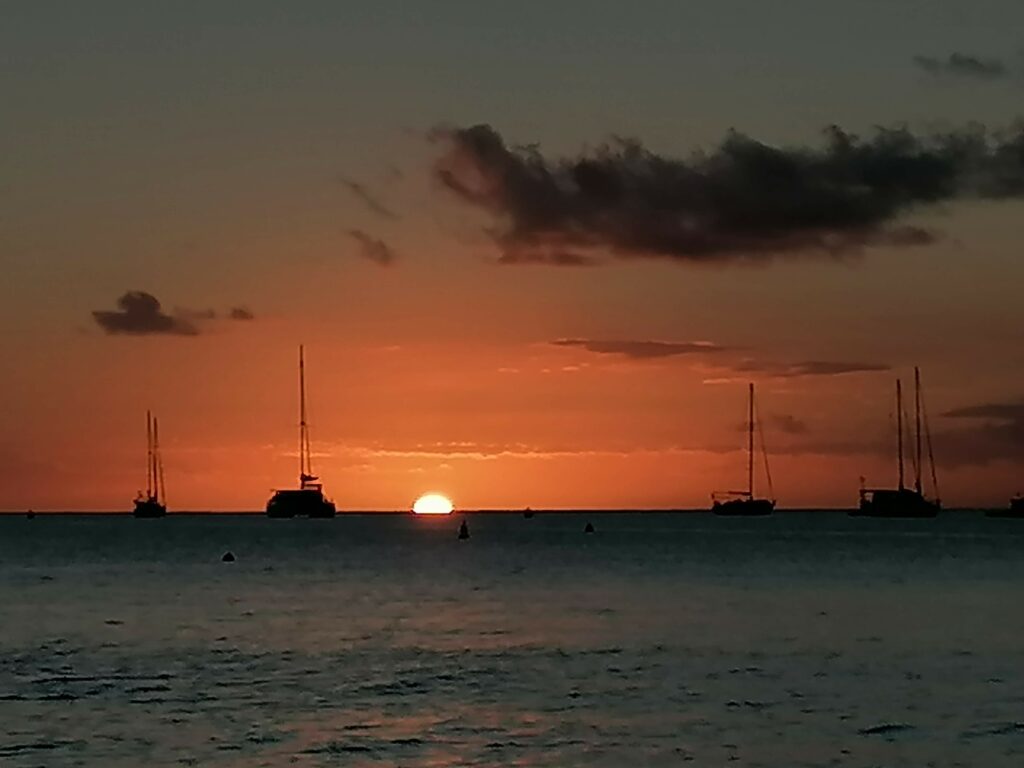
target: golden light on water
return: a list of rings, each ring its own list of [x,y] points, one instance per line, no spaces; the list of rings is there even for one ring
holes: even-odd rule
[[[428,515],[449,515],[453,510],[453,504],[448,498],[440,494],[434,493],[430,493],[422,496],[416,500],[413,506],[413,511],[415,514]]]

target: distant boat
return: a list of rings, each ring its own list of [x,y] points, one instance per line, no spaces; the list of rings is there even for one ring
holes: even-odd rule
[[[896,380],[898,484],[897,489],[883,489],[861,488],[859,506],[851,515],[892,518],[930,518],[936,516],[942,505],[938,497],[938,484],[930,433],[923,407],[919,369],[915,367],[915,446],[914,462],[915,476],[913,489],[905,487],[904,450],[904,421],[901,380]],[[925,497],[923,490],[922,476],[922,422],[923,420],[935,497],[934,501]]]
[[[1018,494],[1011,499],[1007,508],[989,510],[985,513],[987,517],[996,518],[1024,518],[1024,496]]]
[[[300,397],[299,450],[300,469],[299,476],[299,488],[276,490],[267,504],[266,511],[267,516],[273,518],[291,518],[298,517],[321,518],[333,518],[336,514],[335,504],[324,497],[322,484],[318,482],[319,478],[312,473],[310,440],[306,412],[304,358],[304,348],[299,346],[299,390]]]
[[[145,495],[140,491],[134,502],[133,516],[137,518],[161,518],[167,515],[166,505],[163,464],[160,451],[157,419],[152,416],[151,412],[147,411],[147,485]]]
[[[738,491],[716,492],[712,494],[712,512],[717,515],[728,516],[765,516],[773,513],[776,502],[774,498],[756,498],[754,491],[754,432],[755,426],[754,383],[749,383],[748,416],[747,425],[748,482],[746,490]],[[768,467],[767,455],[762,437],[761,445],[769,489],[769,493],[773,494],[771,476]]]
[[[533,518],[535,513],[530,507],[526,507],[523,512],[523,517],[527,519]]]

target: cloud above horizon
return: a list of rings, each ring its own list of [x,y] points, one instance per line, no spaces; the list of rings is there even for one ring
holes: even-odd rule
[[[996,135],[979,128],[921,136],[903,128],[880,129],[865,140],[834,126],[826,129],[823,146],[774,147],[733,131],[714,150],[677,158],[654,153],[637,140],[619,139],[573,157],[547,157],[534,145],[514,148],[489,124],[436,129],[431,138],[443,147],[433,169],[435,180],[461,202],[493,217],[487,232],[500,250],[499,263],[581,266],[599,263],[606,254],[621,259],[662,259],[681,263],[758,262],[800,254],[836,255],[878,245],[909,246],[931,243],[937,235],[905,221],[910,215],[941,203],[968,198],[1024,197],[1024,125]]]
[[[922,70],[933,77],[947,77],[977,80],[993,80],[1002,79],[1008,76],[1009,70],[1001,58],[984,58],[968,54],[954,52],[943,58],[930,56],[918,55],[913,58],[914,63]]]
[[[979,466],[1002,460],[1024,460],[1024,399],[1013,402],[997,403],[987,403],[957,408],[944,412],[943,416],[953,419],[975,421],[969,426],[947,430],[936,436],[936,450],[941,459],[952,465]]]
[[[581,339],[560,339],[550,342],[554,346],[577,347],[593,353],[607,355],[616,355],[632,359],[653,359],[683,355],[712,353],[724,351],[725,348],[708,341],[673,342],[650,340],[603,340]]]
[[[171,315],[164,312],[158,299],[150,293],[143,291],[127,291],[117,301],[117,310],[95,310],[91,313],[95,321],[107,334],[150,335],[158,334],[194,336],[200,333],[192,318],[179,314]]]
[[[738,373],[756,373],[763,374],[771,378],[796,378],[822,376],[839,376],[852,374],[882,372],[891,370],[891,366],[880,363],[864,362],[812,360],[788,363],[765,362],[750,360],[743,360],[733,365],[732,370]]]
[[[200,334],[200,325],[218,319],[218,313],[215,309],[197,310],[176,308],[172,313],[165,312],[159,300],[151,293],[139,290],[132,290],[124,293],[117,301],[117,310],[95,310],[91,313],[94,320],[107,335],[165,335],[196,336]],[[236,306],[227,311],[225,317],[230,320],[249,321],[256,318],[252,311],[242,306]]]
[[[587,339],[560,339],[548,342],[554,346],[579,348],[595,354],[616,356],[639,361],[689,355],[712,354],[733,352],[737,349],[707,341],[615,340]],[[744,358],[737,361],[716,362],[716,365],[737,374],[761,374],[767,377],[781,379],[820,376],[838,376],[851,374],[881,372],[891,370],[888,364],[858,361],[839,361],[809,360],[794,362],[775,362]]]
[[[392,210],[386,205],[362,183],[346,178],[341,178],[340,181],[356,199],[360,202],[370,211],[380,217],[391,220],[399,220],[399,215]]]
[[[398,253],[381,239],[374,237],[359,229],[350,229],[347,234],[357,243],[359,256],[382,267],[392,266],[398,259]]]

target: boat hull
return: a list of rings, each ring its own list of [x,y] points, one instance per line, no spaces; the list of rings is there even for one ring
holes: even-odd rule
[[[135,518],[146,519],[161,518],[167,515],[166,506],[153,499],[146,499],[142,500],[136,500],[134,503],[133,515]]]
[[[932,518],[936,517],[940,509],[939,503],[927,499],[917,491],[903,489],[901,490],[881,490],[866,492],[862,495],[858,509],[850,513],[854,516],[875,517],[886,518]]]
[[[297,517],[316,518],[332,518],[336,516],[336,508],[334,503],[326,499],[319,490],[307,489],[277,491],[267,504],[266,515],[271,518],[293,518]]]
[[[722,501],[714,501],[711,510],[714,514],[721,516],[767,516],[773,513],[775,506],[775,501],[767,499],[741,498]]]
[[[1011,500],[1008,508],[990,510],[986,511],[986,517],[995,518],[1013,518],[1017,519],[1024,518],[1024,497],[1016,497]]]

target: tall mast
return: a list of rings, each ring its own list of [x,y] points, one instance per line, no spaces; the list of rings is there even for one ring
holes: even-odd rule
[[[308,437],[308,430],[306,418],[305,386],[304,373],[304,347],[300,344],[299,353],[300,412],[300,487],[305,484],[307,476],[312,474],[310,463]]]
[[[155,497],[158,503],[162,498],[165,502],[165,493],[164,476],[162,458],[160,452],[158,430],[158,421],[154,416],[153,421],[153,445],[155,481],[154,484]]]
[[[151,412],[147,410],[147,486],[146,494],[147,498],[152,497],[154,481],[153,464],[153,434],[152,417]]]
[[[922,441],[921,418],[921,395],[920,374],[919,369],[916,365],[914,370],[915,378],[915,425],[916,429],[915,436],[916,443],[915,452],[915,489],[918,494],[922,494]]]
[[[901,380],[897,379],[896,384],[897,406],[898,446],[898,487],[901,492],[905,488],[904,475],[903,435],[903,418],[902,393]]]
[[[752,500],[754,491],[754,385],[751,381],[749,385],[749,402],[748,425],[748,495]]]

